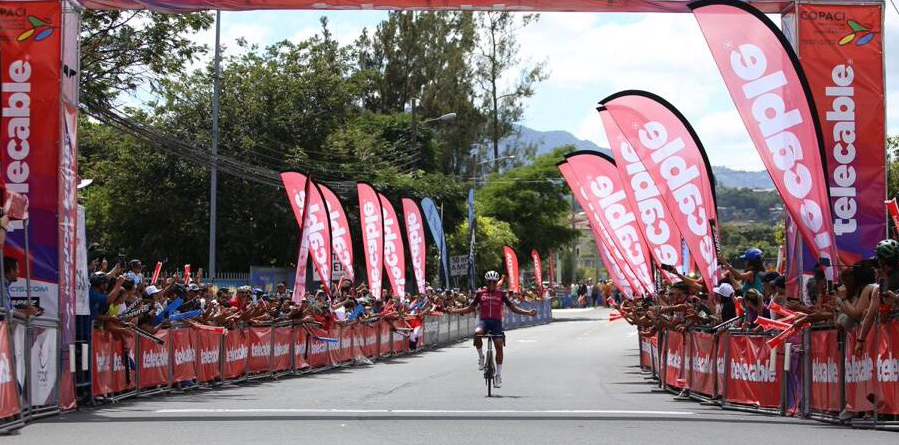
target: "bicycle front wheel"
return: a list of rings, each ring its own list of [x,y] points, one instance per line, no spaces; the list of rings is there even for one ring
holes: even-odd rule
[[[486,357],[486,363],[484,375],[487,386],[488,397],[492,397],[492,387],[493,381],[495,374],[495,368],[492,350],[488,350]]]

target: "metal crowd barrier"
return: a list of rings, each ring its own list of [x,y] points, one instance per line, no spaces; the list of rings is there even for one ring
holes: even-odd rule
[[[60,411],[59,378],[62,374],[60,350],[61,341],[58,319],[34,318],[22,321],[0,309],[0,372],[0,433],[4,433],[22,426],[25,422],[56,414]]]
[[[773,415],[795,416],[833,423],[847,423],[854,427],[899,430],[899,317],[883,321],[878,320],[865,339],[863,353],[855,354],[857,328],[847,331],[828,324],[815,325],[776,348],[768,348],[766,341],[773,335],[733,329],[717,332],[697,328],[684,333],[662,331],[652,337],[638,336],[641,370],[667,392],[678,393],[687,390],[691,399],[729,409]],[[854,415],[851,419],[841,422],[840,413],[845,411]]]

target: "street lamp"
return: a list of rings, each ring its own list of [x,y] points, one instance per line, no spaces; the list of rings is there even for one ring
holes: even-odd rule
[[[414,150],[417,144],[417,123],[415,117],[416,116],[415,111],[416,110],[415,103],[415,99],[413,99],[411,111],[411,122],[412,126],[411,133],[411,145]],[[456,112],[450,112],[452,113],[447,113],[435,118],[426,119],[420,123],[424,124],[440,121],[441,122],[453,120],[456,116]]]
[[[436,121],[447,121],[455,119],[457,115],[453,112],[449,113],[447,113],[435,118],[427,119],[423,121],[422,120],[422,124],[428,123]]]

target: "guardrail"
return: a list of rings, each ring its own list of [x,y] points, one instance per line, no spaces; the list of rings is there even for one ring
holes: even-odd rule
[[[734,330],[715,332],[693,330],[683,333],[664,331],[652,337],[639,336],[640,366],[662,388],[671,392],[689,391],[690,398],[706,402],[712,401],[723,408],[786,416],[797,416],[835,423],[841,422],[840,412],[854,415],[845,421],[855,427],[899,430],[899,318],[879,323],[869,332],[862,352],[856,355],[857,335],[856,328],[848,331],[830,326],[815,326],[795,336],[779,347],[769,348],[766,342],[772,335]]]
[[[76,375],[90,380],[79,382],[89,387],[91,403],[96,404],[221,384],[304,374],[373,361],[439,347],[471,337],[477,322],[477,316],[444,314],[393,320],[364,321],[333,325],[328,331],[285,322],[264,326],[244,326],[221,333],[186,326],[160,330],[155,335],[165,341],[161,346],[146,338],[127,335],[118,337],[107,331],[94,329],[90,335],[87,371],[70,369]],[[30,420],[59,412],[58,379],[47,374],[48,381],[55,382],[51,391],[20,391],[15,378],[15,352],[24,349],[16,347],[6,321],[0,323],[0,433],[20,427]],[[519,303],[524,310],[538,309],[538,317],[506,316],[504,328],[511,329],[550,322],[552,318],[549,301]],[[59,364],[58,336],[53,336],[51,327],[34,324],[30,344],[57,345],[46,350]],[[30,357],[22,357],[24,368],[43,356],[34,354],[34,348]],[[32,400],[41,400],[41,404],[29,405]]]

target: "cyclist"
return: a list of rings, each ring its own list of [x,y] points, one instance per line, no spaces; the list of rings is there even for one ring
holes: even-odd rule
[[[507,292],[496,288],[501,276],[495,271],[489,271],[485,274],[486,288],[479,289],[470,305],[463,309],[450,309],[449,312],[457,314],[467,314],[475,311],[476,307],[480,306],[479,322],[475,331],[474,342],[478,355],[478,368],[483,371],[485,364],[485,359],[482,347],[482,340],[481,335],[488,334],[497,335],[493,339],[496,350],[496,372],[494,380],[494,388],[500,388],[502,383],[501,375],[503,360],[503,342],[504,336],[502,324],[503,303],[514,313],[533,317],[537,315],[537,310],[525,310],[518,307],[509,299]]]

